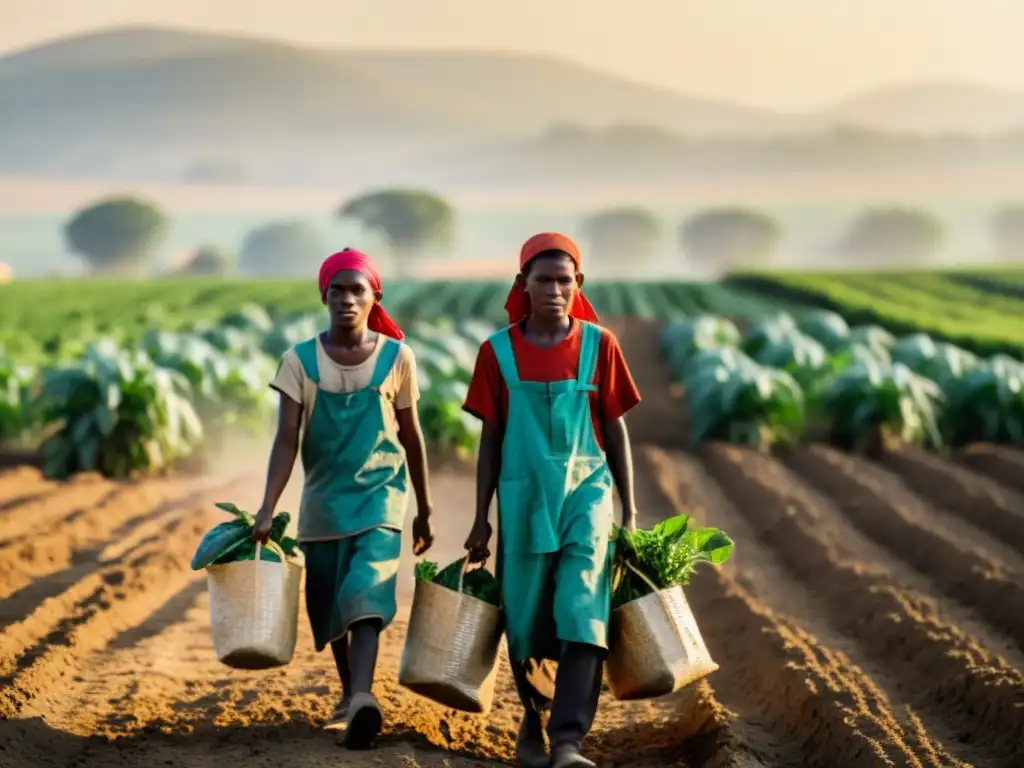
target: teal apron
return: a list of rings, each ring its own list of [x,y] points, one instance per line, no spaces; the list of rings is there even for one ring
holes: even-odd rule
[[[590,402],[601,337],[600,327],[583,321],[581,349],[576,379],[545,383],[520,380],[507,327],[489,338],[509,393],[509,406],[502,451],[502,464],[498,487],[500,567],[510,660],[517,663],[529,659],[557,659],[565,643],[576,642],[607,648],[607,626],[610,610],[610,566],[613,519],[613,483],[610,469],[595,435]]]
[[[365,619],[378,619],[384,627],[391,623],[397,611],[396,593],[403,524],[407,508],[408,488],[405,454],[384,409],[391,406],[379,391],[397,359],[401,343],[381,336],[381,347],[369,386],[352,392],[338,393],[321,390],[316,337],[294,347],[309,380],[317,385],[315,402],[300,448],[305,475],[298,530],[306,562],[306,604],[317,650],[345,635],[353,622]]]

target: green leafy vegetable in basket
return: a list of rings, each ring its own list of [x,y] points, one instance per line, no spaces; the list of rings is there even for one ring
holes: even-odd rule
[[[612,567],[612,607],[614,608],[655,591],[676,586],[686,586],[699,563],[722,564],[731,556],[734,544],[730,537],[717,528],[690,528],[690,516],[682,514],[663,521],[649,530],[630,531],[620,527],[616,534],[616,549]]]
[[[212,565],[256,559],[256,545],[252,538],[254,516],[231,503],[219,502],[215,506],[233,515],[234,519],[217,525],[207,533],[201,541],[192,559],[191,566],[193,570],[200,570]],[[261,552],[260,560],[279,562],[284,558],[294,556],[298,547],[298,541],[285,535],[290,519],[289,512],[279,512],[273,519],[268,542]]]
[[[500,581],[484,567],[466,570],[463,580],[463,593],[495,606],[499,606],[501,601]],[[438,585],[454,591],[458,591],[460,574],[465,558],[460,558],[441,570],[436,562],[424,560],[415,565],[415,577]]]

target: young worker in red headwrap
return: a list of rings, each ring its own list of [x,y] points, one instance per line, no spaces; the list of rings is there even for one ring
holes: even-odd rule
[[[520,271],[506,305],[511,325],[482,344],[464,408],[484,421],[478,463],[476,520],[465,545],[474,561],[488,557],[492,530],[487,518],[491,501],[497,491],[499,523],[498,570],[502,585],[509,653],[519,694],[525,709],[516,748],[519,765],[560,768],[595,765],[580,754],[580,744],[592,726],[601,686],[610,610],[610,568],[614,485],[622,502],[624,526],[635,526],[631,453],[624,415],[641,401],[615,337],[597,324],[598,317],[582,293],[583,278],[579,249],[567,236],[544,232],[528,240],[521,250]],[[552,749],[549,762],[539,710],[548,703],[528,677],[531,667],[544,660],[559,661],[547,734]]]
[[[256,518],[254,538],[266,540],[274,512],[300,451],[305,474],[299,521],[299,540],[306,559],[306,606],[317,650],[331,646],[344,693],[326,728],[346,731],[346,743],[353,748],[367,747],[382,727],[382,712],[371,692],[380,633],[396,615],[396,583],[410,482],[415,493],[418,513],[414,525],[414,554],[423,554],[432,544],[426,455],[416,407],[418,392],[415,359],[401,332],[381,307],[382,280],[371,258],[350,248],[326,258],[319,273],[319,292],[330,313],[330,329],[286,352],[271,386],[280,393],[279,423],[270,458],[264,502]]]

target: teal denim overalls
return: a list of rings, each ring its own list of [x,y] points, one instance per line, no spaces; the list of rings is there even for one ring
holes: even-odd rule
[[[408,504],[408,485],[405,455],[392,421],[385,418],[385,408],[393,407],[379,392],[397,358],[402,343],[384,336],[369,386],[344,394],[320,389],[316,337],[294,347],[309,380],[317,385],[315,402],[300,447],[305,476],[299,522],[299,537],[306,560],[307,609],[318,651],[346,634],[352,622],[375,617],[386,627],[397,613],[396,590],[402,531]]]
[[[610,610],[610,562],[613,552],[613,483],[611,473],[594,431],[590,402],[601,337],[600,327],[582,321],[582,339],[576,379],[548,383],[520,381],[508,327],[489,338],[510,395],[498,489],[502,585],[509,653],[513,663],[530,659],[557,659],[565,642],[577,642],[607,648],[607,626]]]

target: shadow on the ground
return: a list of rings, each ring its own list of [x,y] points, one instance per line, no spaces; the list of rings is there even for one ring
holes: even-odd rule
[[[417,733],[395,733],[381,736],[375,749],[368,751],[351,751],[339,744],[338,738],[307,723],[289,723],[284,725],[217,728],[211,724],[196,728],[189,732],[163,732],[160,725],[151,725],[135,734],[114,739],[76,736],[52,727],[41,718],[0,721],[0,764],[5,768],[149,768],[156,766],[173,766],[177,768],[226,768],[234,765],[249,768],[321,768],[325,766],[395,766],[399,768],[486,768],[503,764],[468,754],[439,750]]]
[[[207,590],[207,582],[204,578],[191,581],[143,623],[119,634],[109,646],[113,650],[124,650],[134,648],[168,628],[185,620],[187,614],[196,604],[199,598]]]

